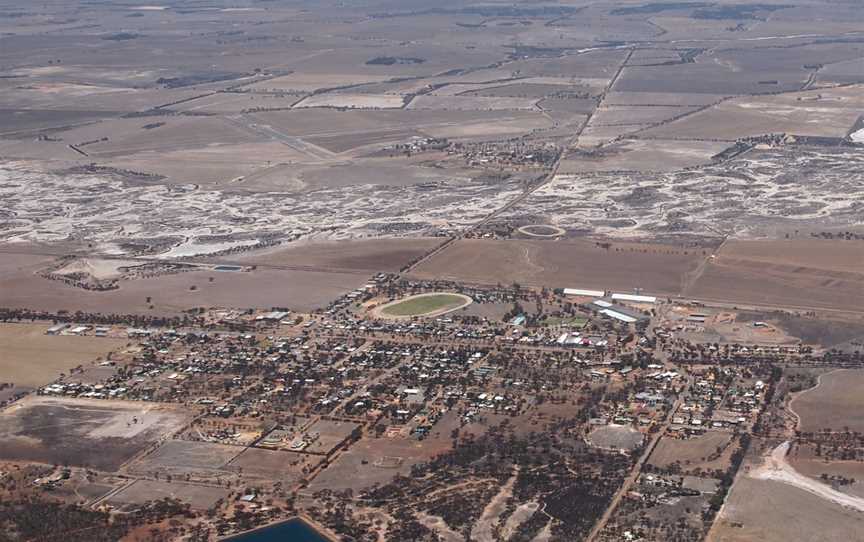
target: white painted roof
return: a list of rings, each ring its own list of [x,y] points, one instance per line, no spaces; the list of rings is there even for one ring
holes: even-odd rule
[[[637,319],[622,313],[615,311],[611,309],[605,309],[599,312],[612,318],[628,323],[632,323],[637,321]]]
[[[635,302],[650,303],[656,303],[657,299],[655,296],[649,296],[637,295],[621,293],[613,293],[611,296],[613,300],[618,300]]]
[[[594,297],[602,297],[606,294],[604,291],[596,290],[585,289],[571,288],[564,288],[564,294],[567,295],[579,296]]]

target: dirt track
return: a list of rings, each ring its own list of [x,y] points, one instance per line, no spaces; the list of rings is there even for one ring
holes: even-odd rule
[[[784,483],[803,490],[823,499],[828,500],[836,504],[864,512],[864,498],[857,497],[842,493],[824,484],[799,473],[787,462],[786,457],[790,444],[787,440],[776,447],[766,459],[764,464],[750,473],[751,477],[762,480],[772,480]]]

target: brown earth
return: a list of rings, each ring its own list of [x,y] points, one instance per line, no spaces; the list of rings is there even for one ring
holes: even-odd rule
[[[733,241],[723,246],[716,258],[708,263],[700,276],[684,294],[699,299],[809,309],[834,309],[860,312],[864,306],[864,253],[854,242],[796,240],[784,241]]]
[[[667,437],[662,438],[650,456],[649,463],[655,466],[663,468],[677,462],[686,470],[701,468],[705,470],[710,469],[725,468],[724,456],[728,455],[725,450],[721,457],[713,461],[707,461],[708,457],[715,453],[718,447],[724,447],[731,439],[731,433],[712,431],[700,436],[687,439],[682,439]]]
[[[197,307],[268,308],[276,306],[305,311],[316,309],[345,293],[364,284],[369,277],[370,272],[329,272],[283,269],[259,269],[249,272],[198,271],[123,282],[118,290],[102,291],[83,290],[34,275],[32,256],[13,256],[26,259],[18,269],[0,274],[0,307],[19,308],[52,311],[64,310],[102,313],[172,315]],[[151,297],[152,310],[145,301]]]
[[[46,330],[51,326],[47,324],[0,323],[0,381],[14,383],[16,387],[33,388],[48,384],[71,368],[94,361],[112,351],[116,352],[128,344],[125,340],[88,336],[79,336],[45,335]]]
[[[394,238],[390,239],[379,239],[324,242],[313,242],[251,253],[239,260],[260,265],[286,265],[353,272],[359,271],[370,272],[396,272],[432,249],[444,241],[434,238]]]
[[[185,425],[194,413],[171,405],[135,402],[62,398],[31,395],[0,413],[0,459],[86,467],[114,472],[124,463],[158,440],[178,430]]]
[[[383,485],[389,482],[398,474],[405,476],[409,475],[411,466],[428,460],[438,454],[450,450],[449,434],[437,438],[431,437],[421,441],[414,438],[394,437],[365,438],[352,445],[350,449],[343,453],[315,478],[308,489],[311,493],[322,489],[339,490],[350,488],[356,491],[368,488],[375,484]],[[387,458],[401,458],[391,466],[381,466],[389,464]]]
[[[456,242],[415,269],[411,274],[414,278],[431,279],[437,278],[483,284],[510,284],[514,282],[531,286],[590,288],[627,291],[640,288],[649,293],[676,295],[680,292],[685,273],[696,268],[701,257],[701,249],[685,249],[669,245],[634,243],[613,243],[610,249],[599,248],[594,241],[585,240],[549,241],[515,240],[510,241],[466,239]]]
[[[793,540],[831,542],[858,540],[864,526],[864,517],[859,513],[822,499],[803,490],[780,482],[765,480],[757,480],[744,476],[739,476],[735,483],[713,530],[707,539],[712,542],[787,542]]]
[[[799,418],[799,429],[803,431],[816,431],[820,429],[829,428],[838,431],[846,427],[853,431],[864,431],[864,396],[860,393],[864,386],[864,370],[839,370],[821,375],[818,385],[797,395],[790,405]]]
[[[832,271],[846,271],[860,274],[864,265],[864,244],[854,241],[803,239],[794,240],[733,240],[724,245],[720,255],[724,258],[734,258],[765,262],[765,263],[817,268]]]

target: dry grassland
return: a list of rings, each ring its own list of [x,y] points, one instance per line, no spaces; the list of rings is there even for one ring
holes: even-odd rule
[[[141,505],[148,502],[170,498],[188,502],[193,509],[203,510],[212,506],[216,501],[226,498],[231,491],[218,487],[172,482],[173,483],[147,480],[137,480],[129,486],[109,497],[106,502],[115,506],[130,505]]]
[[[718,468],[724,468],[721,461],[706,461],[710,455],[714,454],[717,448],[726,446],[731,439],[731,433],[712,431],[700,436],[687,439],[682,439],[667,437],[662,438],[649,458],[649,463],[660,468],[664,468],[678,461],[684,470],[699,468],[705,469]]]

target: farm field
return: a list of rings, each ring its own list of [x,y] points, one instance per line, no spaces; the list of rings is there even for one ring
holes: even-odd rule
[[[623,171],[631,169],[643,171],[673,171],[710,163],[713,156],[728,148],[728,143],[709,141],[690,141],[647,139],[626,139],[604,146],[599,155],[587,155],[577,152],[569,154],[562,162],[559,170],[561,174],[575,174],[584,172]]]
[[[103,337],[83,336],[45,335],[49,325],[40,324],[8,323],[0,325],[0,374],[3,381],[12,383],[18,388],[33,388],[45,385],[55,380],[60,374],[67,373],[69,369],[104,358],[110,352],[118,353],[128,342],[124,340]]]
[[[861,273],[864,268],[864,248],[855,242],[835,240],[794,239],[792,240],[732,240],[726,243],[718,254],[718,258],[734,260],[738,259],[794,267],[823,269],[828,272],[833,271],[855,273]]]
[[[797,395],[789,407],[799,416],[800,430],[812,432],[827,428],[840,432],[846,427],[853,431],[864,431],[864,400],[860,392],[864,383],[864,370],[845,370],[841,369],[820,376],[818,385]]]
[[[857,113],[862,103],[860,88],[853,86],[835,89],[786,94],[768,97],[731,99],[715,106],[645,132],[649,137],[669,137],[731,140],[770,133],[787,133],[804,136],[844,137],[857,119]]]
[[[838,489],[844,493],[858,497],[864,498],[864,464],[859,461],[828,461],[818,458],[789,457],[789,462],[796,471],[818,481],[824,481],[821,475],[839,476],[856,481],[848,485],[842,486]]]
[[[855,539],[864,527],[864,521],[860,513],[826,501],[801,489],[771,480],[755,480],[746,476],[740,476],[735,482],[727,501],[708,539],[713,542],[750,542],[754,540],[769,542],[785,542],[789,540],[822,540],[826,542],[838,542]]]
[[[732,241],[724,246],[684,294],[692,297],[717,300],[722,299],[732,302],[799,307],[829,308],[857,312],[864,306],[864,275],[861,264],[864,253],[858,251],[856,245],[837,241],[781,241]]]
[[[319,242],[313,241],[292,246],[261,250],[237,257],[238,261],[251,264],[281,266],[295,266],[313,269],[339,270],[349,272],[395,272],[419,258],[442,242],[440,239],[408,238],[381,238],[383,239]]]
[[[584,240],[540,241],[521,240],[517,241],[459,240],[413,270],[411,275],[420,278],[441,278],[479,284],[514,283],[535,286],[612,289],[627,291],[639,288],[646,292],[667,295],[678,295],[687,272],[695,268],[701,257],[702,250],[655,244],[614,243],[609,250],[599,247],[596,242]]]
[[[340,94],[330,93],[332,94],[319,94],[305,99],[297,103],[292,107],[297,108],[328,107],[355,109],[398,109],[404,106],[404,102],[401,97],[392,95]]]
[[[102,291],[84,290],[46,279],[24,270],[0,276],[0,307],[28,307],[39,310],[77,310],[134,314],[175,315],[193,307],[263,307],[283,306],[298,310],[310,310],[324,305],[332,299],[364,284],[369,276],[369,272],[326,272],[271,268],[261,268],[250,272],[198,271],[125,281],[118,290]]]

